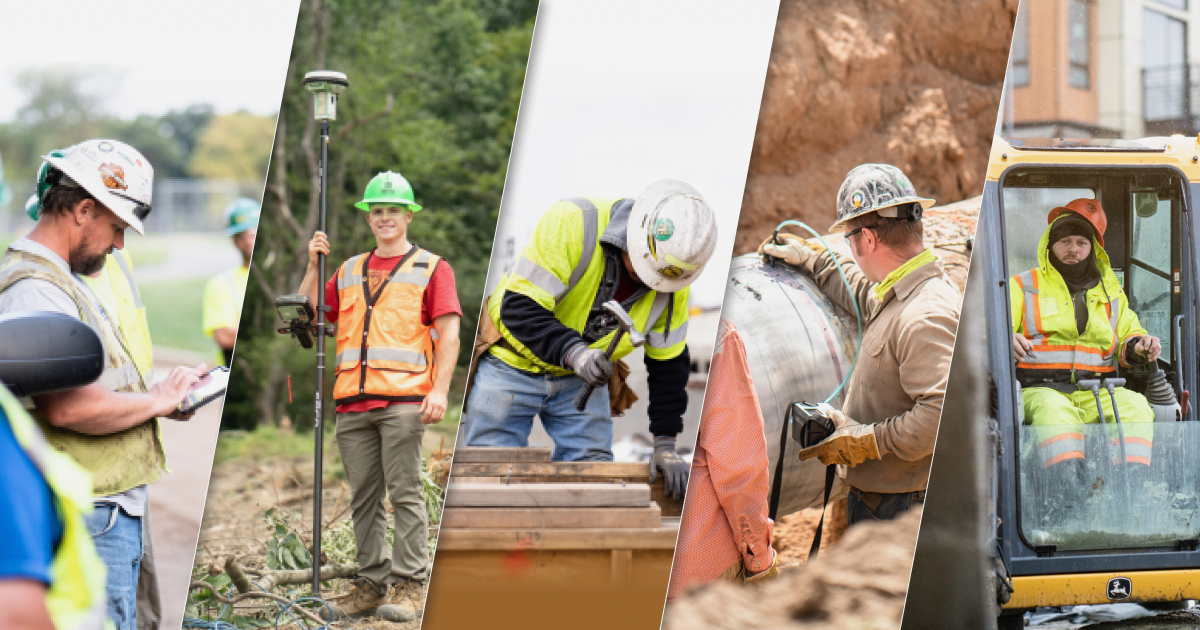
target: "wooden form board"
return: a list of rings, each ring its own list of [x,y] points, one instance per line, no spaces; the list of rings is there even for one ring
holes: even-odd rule
[[[463,478],[497,477],[501,480],[538,483],[617,481],[649,484],[651,489],[651,499],[660,506],[663,516],[678,516],[682,514],[683,499],[666,496],[662,475],[653,483],[649,483],[648,464],[641,463],[593,462],[535,462],[487,463],[461,462],[456,455],[451,481],[456,482]]]
[[[453,456],[454,464],[465,463],[487,463],[550,462],[553,448],[549,447],[468,447],[464,446],[455,448]]]
[[[447,489],[445,508],[467,507],[490,508],[546,508],[621,507],[644,508],[650,505],[650,487],[645,484],[591,483],[539,483],[535,484],[519,483],[500,484],[484,483],[461,483],[452,480]]]
[[[650,507],[640,508],[474,508],[460,507],[444,511],[441,525],[442,529],[490,529],[629,528],[657,528],[661,526],[661,511],[657,505],[652,503]]]
[[[620,528],[586,529],[452,529],[442,526],[438,540],[438,554],[444,551],[583,550],[657,549],[674,551],[679,529],[671,527],[626,529]]]

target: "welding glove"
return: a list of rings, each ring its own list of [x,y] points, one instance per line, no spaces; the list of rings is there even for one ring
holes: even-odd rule
[[[582,380],[588,385],[598,388],[608,383],[613,370],[613,364],[603,350],[589,348],[586,344],[579,342],[567,351],[564,362]]]
[[[827,250],[818,242],[812,242],[788,233],[779,233],[778,238],[781,244],[776,245],[770,237],[759,248],[759,254],[778,258],[791,265],[810,269],[816,258]]]
[[[837,409],[828,413],[836,428],[835,432],[824,440],[813,446],[803,449],[799,453],[799,460],[807,460],[817,456],[824,465],[842,464],[852,467],[869,459],[880,459],[881,455],[876,438],[873,425],[862,425]]]
[[[659,469],[663,472],[665,493],[667,497],[683,499],[686,489],[689,473],[689,465],[676,452],[676,438],[672,436],[654,436],[654,452],[651,458],[649,469],[649,482],[654,483],[657,479],[657,474]]]

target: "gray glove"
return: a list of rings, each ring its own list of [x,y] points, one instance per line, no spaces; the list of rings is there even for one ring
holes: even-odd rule
[[[657,479],[657,473],[659,469],[663,470],[665,493],[669,497],[684,499],[689,473],[689,465],[675,452],[676,438],[671,436],[655,436],[654,441],[655,448],[650,462],[649,473],[649,482],[654,483]]]
[[[602,350],[590,348],[583,343],[579,343],[567,351],[565,362],[569,368],[573,370],[586,384],[597,388],[605,385],[609,382],[613,369],[613,365],[611,361]]]

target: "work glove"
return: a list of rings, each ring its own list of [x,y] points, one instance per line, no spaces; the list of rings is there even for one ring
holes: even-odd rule
[[[776,245],[770,237],[759,247],[759,254],[770,256],[780,259],[789,264],[798,267],[811,268],[812,263],[822,253],[826,251],[825,247],[816,242],[811,242],[790,233],[780,233],[777,238],[782,244]]]
[[[656,482],[659,468],[663,472],[666,497],[684,499],[689,473],[689,465],[676,452],[676,438],[672,436],[654,436],[654,452],[651,458],[649,470],[649,481],[652,483]]]
[[[581,342],[577,344],[567,352],[565,359],[567,366],[574,371],[576,375],[588,385],[598,388],[607,384],[611,376],[613,369],[612,361],[606,355],[604,351],[588,347]]]
[[[780,573],[778,553],[771,549],[774,555],[770,568],[755,574],[745,573],[744,581],[744,585],[757,588],[762,586],[767,582],[778,577]]]
[[[799,460],[806,460],[816,457],[825,465],[841,464],[852,467],[869,459],[880,459],[881,455],[876,438],[873,425],[862,425],[840,411],[834,410],[828,413],[836,428],[835,432],[824,440],[813,446],[803,449],[799,453]]]

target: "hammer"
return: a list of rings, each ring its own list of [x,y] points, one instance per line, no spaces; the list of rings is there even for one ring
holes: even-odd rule
[[[634,348],[642,346],[645,341],[644,337],[635,327],[632,319],[616,300],[609,300],[601,306],[618,319],[618,328],[608,346],[605,354],[607,358],[611,359],[624,334],[628,334],[630,342]],[[577,410],[582,411],[586,408],[587,403],[595,388],[591,385],[586,385],[577,395],[574,401],[574,405]]]

